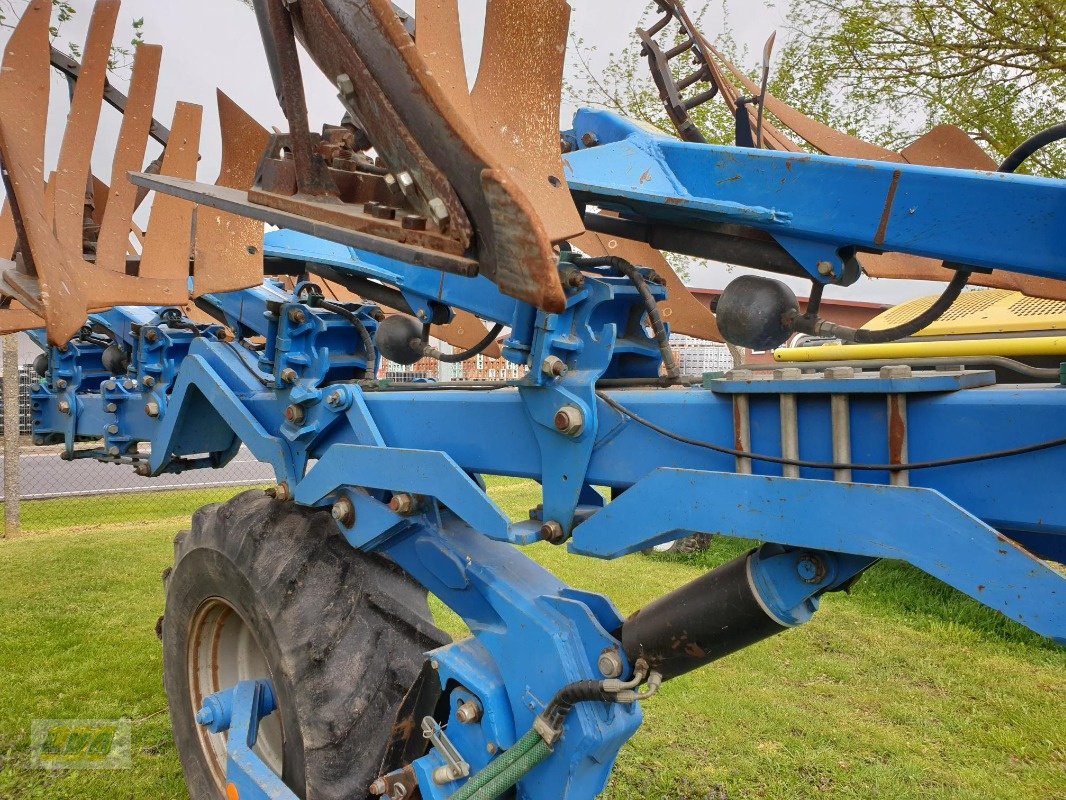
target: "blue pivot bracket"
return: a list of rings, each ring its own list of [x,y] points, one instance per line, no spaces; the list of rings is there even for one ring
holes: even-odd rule
[[[230,688],[207,697],[197,715],[197,722],[216,735],[228,731],[226,779],[228,786],[234,787],[240,800],[298,800],[297,796],[284,783],[254,752],[260,721],[278,709],[272,683],[267,679],[242,681]]]

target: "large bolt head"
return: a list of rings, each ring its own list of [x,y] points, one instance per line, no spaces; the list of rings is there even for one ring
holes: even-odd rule
[[[349,498],[345,497],[334,503],[331,509],[331,514],[334,520],[345,527],[350,527],[354,524],[355,518],[355,509],[353,504]]]
[[[561,377],[568,372],[568,368],[565,362],[561,359],[555,356],[549,356],[541,363],[541,369],[544,374],[552,378]]]
[[[59,412],[63,414],[71,414],[71,404],[66,400],[60,400],[57,405]]]
[[[157,401],[149,401],[145,406],[145,412],[147,416],[154,417],[158,417],[160,413],[160,407]]]
[[[584,423],[584,415],[580,408],[572,405],[567,405],[560,408],[556,413],[554,419],[554,425],[557,431],[568,436],[578,436],[582,432]]]
[[[389,507],[392,512],[402,516],[410,515],[416,512],[418,508],[418,501],[416,497],[408,493],[398,493],[393,495],[389,502]]]
[[[303,408],[295,404],[291,404],[285,410],[285,417],[287,421],[293,424],[298,424],[304,420],[305,414]]]
[[[541,527],[539,534],[541,539],[552,544],[561,544],[565,539],[565,535],[562,526],[557,521],[547,521]]]
[[[461,704],[456,711],[456,720],[463,724],[470,724],[478,722],[480,720],[482,712],[481,708],[476,701],[471,700]]]
[[[616,650],[610,649],[600,654],[598,661],[598,666],[602,675],[607,678],[617,678],[622,674],[623,664],[621,657]]]

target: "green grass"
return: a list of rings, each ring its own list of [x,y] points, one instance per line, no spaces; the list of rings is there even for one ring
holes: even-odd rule
[[[811,623],[671,682],[646,707],[646,724],[623,751],[606,797],[704,800],[708,798],[923,798],[1064,800],[1066,791],[1066,653],[908,567],[882,563],[849,593],[830,596]],[[115,524],[116,499],[101,499],[97,511],[81,515],[90,526],[111,517],[106,527],[63,530],[0,543],[0,726],[0,798],[186,798],[178,762],[171,742],[160,676],[161,662],[154,626],[163,604],[160,572],[171,562],[171,540],[203,493],[159,494],[153,523]],[[567,555],[563,549],[537,545],[528,554],[576,586],[609,594],[624,614],[745,550],[748,543],[717,540],[709,552],[688,558],[631,556],[610,564]],[[134,769],[114,772],[49,773],[27,769],[28,730],[32,718],[133,718]],[[528,483],[496,480],[492,493],[510,514],[523,515],[534,502]],[[440,622],[454,634],[463,632],[462,622],[436,604]]]

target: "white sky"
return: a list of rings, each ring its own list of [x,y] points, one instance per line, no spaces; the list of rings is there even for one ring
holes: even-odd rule
[[[156,105],[156,117],[168,127],[176,100],[199,103],[205,108],[199,179],[213,182],[217,174],[219,158],[217,115],[214,94],[218,86],[262,124],[286,129],[284,117],[276,103],[253,12],[237,0],[124,0],[119,25],[119,37],[129,36],[131,20],[144,17],[145,40],[165,46]],[[648,3],[644,0],[573,0],[572,32],[598,48],[597,62],[602,64],[606,54],[632,45],[630,37]],[[780,27],[779,46],[782,39],[784,9],[755,0],[732,6],[731,21],[739,44],[756,54],[771,31]],[[893,302],[939,291],[934,283],[864,280],[849,289],[828,288],[826,296]],[[312,127],[339,120],[342,112],[333,86],[307,61],[304,74]],[[469,72],[475,74],[484,12],[484,0],[460,0]],[[103,117],[93,168],[106,181],[110,173],[110,157],[121,118],[109,109]],[[66,83],[56,75],[53,80],[48,149],[50,159],[56,157],[66,110]],[[719,264],[692,268],[690,284],[719,289],[743,269],[730,274]],[[78,14],[63,27],[62,37],[82,42],[92,6],[91,0],[71,0]],[[722,17],[711,13],[704,31],[713,38],[715,21]],[[792,284],[799,294],[806,294],[809,284],[798,280]],[[398,4],[410,11],[415,0],[401,0]],[[123,79],[111,79],[124,90]],[[689,7],[698,8],[698,0],[690,0]],[[574,111],[564,108],[564,120]]]

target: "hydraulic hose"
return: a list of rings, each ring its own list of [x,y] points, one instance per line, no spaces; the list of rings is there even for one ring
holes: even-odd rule
[[[480,354],[494,342],[503,330],[503,324],[497,323],[490,328],[484,338],[470,349],[450,354],[445,354],[427,344],[424,349],[425,355],[444,363],[457,363],[468,360]]]
[[[472,777],[456,792],[450,796],[448,800],[472,800],[483,789],[493,782],[497,777],[506,772],[510,774],[511,768],[516,764],[539,743],[545,744],[540,734],[532,728],[513,746]],[[518,776],[510,786],[514,785],[521,776]]]
[[[1050,127],[1032,136],[1020,145],[1002,162],[997,171],[1008,173],[1015,172],[1021,164],[1040,149],[1052,143],[1066,138],[1066,123],[1061,123]]]
[[[318,297],[317,305],[342,317],[350,323],[357,330],[367,361],[373,360],[375,351],[373,342],[367,329],[357,315],[342,305],[330,302]]]
[[[575,259],[572,263],[579,267],[612,267],[630,280],[642,298],[665,366],[667,379],[675,379],[681,374],[669,344],[669,336],[658,308],[657,302],[648,287],[645,279],[631,263],[617,256],[603,256],[601,257],[588,257]]]

